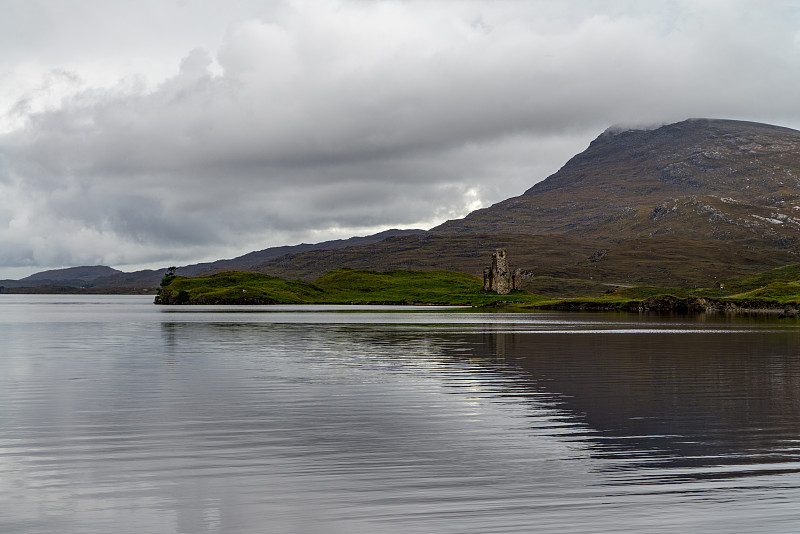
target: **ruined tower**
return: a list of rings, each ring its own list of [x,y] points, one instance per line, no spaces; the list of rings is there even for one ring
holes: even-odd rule
[[[505,249],[498,249],[493,253],[491,267],[484,268],[484,290],[489,291],[494,291],[500,294],[507,294],[512,290],[517,289],[517,286],[519,277],[516,271],[512,275],[507,258],[507,253]]]

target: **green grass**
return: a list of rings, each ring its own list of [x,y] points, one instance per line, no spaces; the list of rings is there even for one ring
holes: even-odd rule
[[[598,296],[613,291],[616,285],[607,283],[590,280],[571,278],[564,278],[545,275],[542,275],[523,280],[522,287],[525,291],[552,298],[568,298],[594,296]]]
[[[641,300],[661,295],[673,295],[679,297],[686,297],[691,290],[687,288],[682,288],[647,286],[637,286],[626,288],[620,288],[608,294],[608,297],[624,300]]]
[[[800,263],[752,275],[724,281],[724,288],[685,288],[645,286],[615,288],[586,280],[550,278],[526,281],[526,288],[539,287],[551,294],[562,294],[561,299],[515,290],[506,296],[483,291],[481,279],[467,274],[445,271],[398,270],[386,271],[339,269],[326,274],[314,281],[291,280],[250,272],[229,272],[198,278],[178,277],[162,288],[157,302],[183,304],[415,304],[481,306],[500,305],[532,308],[541,307],[564,306],[573,309],[603,308],[608,309],[634,309],[643,301],[666,303],[680,298],[684,301],[703,298],[738,304],[742,307],[765,307],[764,303],[783,305],[800,303]],[[563,295],[576,294],[572,299]]]
[[[187,277],[178,277],[161,289],[161,297],[175,299],[177,303],[251,302],[262,301],[269,303],[299,304],[315,300],[322,294],[322,290],[309,282],[290,280],[250,272],[226,272],[206,277],[191,278]]]
[[[665,302],[671,299],[680,299],[686,301],[694,299],[709,299],[717,302],[734,304],[742,308],[768,308],[773,305],[777,308],[787,305],[800,305],[800,264],[793,264],[752,275],[723,280],[722,287],[706,288],[639,286],[618,289],[599,296],[578,297],[572,301],[573,306],[584,305],[588,307],[604,305],[621,309],[633,307],[637,304],[648,299],[652,302]]]
[[[346,269],[340,269],[322,276],[314,282],[325,291],[328,300],[333,302],[374,303],[392,303],[462,305],[478,305],[487,304],[499,300],[502,296],[482,293],[482,281],[475,277],[461,273],[442,271],[410,271],[406,270],[384,271],[366,271]]]
[[[800,280],[793,282],[775,282],[754,290],[737,294],[730,297],[730,299],[765,300],[769,300],[774,301],[780,304],[792,304],[800,301]]]
[[[724,292],[731,296],[761,291],[773,286],[768,292],[780,298],[791,298],[800,299],[800,293],[796,284],[800,281],[800,264],[793,264],[767,271],[724,281]]]
[[[500,295],[482,290],[482,280],[467,274],[443,271],[364,271],[348,269],[340,269],[322,276],[313,283],[299,280],[288,280],[257,273],[229,272],[198,278],[178,277],[162,289],[161,302],[207,304],[227,303],[244,304],[420,304],[485,306],[497,303],[506,304],[532,304],[543,301],[541,297],[517,290],[507,295]]]

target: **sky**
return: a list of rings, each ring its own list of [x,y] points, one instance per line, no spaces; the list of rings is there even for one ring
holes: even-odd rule
[[[107,265],[127,271],[227,258],[270,247],[372,234],[390,228],[428,228],[519,194],[556,171],[609,126],[651,127],[695,117],[750,120],[800,129],[800,1],[407,0],[401,1],[361,0],[0,0],[0,278],[18,278],[46,269],[84,265]]]

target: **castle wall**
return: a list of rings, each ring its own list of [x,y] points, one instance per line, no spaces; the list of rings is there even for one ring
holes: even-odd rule
[[[497,249],[492,256],[492,266],[484,269],[484,290],[497,292],[499,294],[508,294],[512,289],[517,289],[518,277],[516,271],[513,276],[508,265],[507,254],[506,249]]]

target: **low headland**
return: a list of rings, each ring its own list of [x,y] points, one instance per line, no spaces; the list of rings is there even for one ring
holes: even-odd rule
[[[446,271],[412,271],[408,270],[376,271],[340,269],[327,273],[313,282],[285,279],[252,272],[225,272],[203,277],[165,276],[155,304],[255,305],[272,304],[359,304],[438,305],[579,311],[675,312],[680,313],[713,312],[737,313],[768,313],[797,318],[800,313],[800,264],[794,264],[753,275],[726,280],[712,288],[651,287],[647,286],[627,287],[605,284],[606,290],[600,294],[556,296],[558,285],[567,288],[577,286],[575,280],[549,280],[547,295],[516,289],[504,295],[485,290],[480,278],[466,274]],[[587,292],[596,292],[597,288],[584,280]]]

